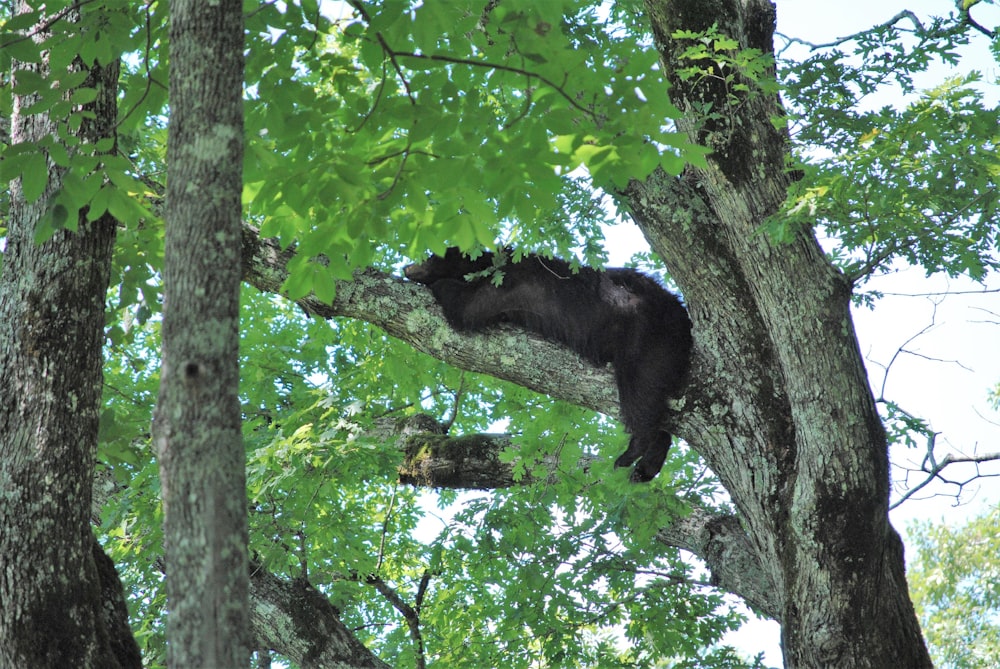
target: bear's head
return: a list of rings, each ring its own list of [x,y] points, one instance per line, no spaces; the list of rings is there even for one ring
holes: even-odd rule
[[[458,247],[449,247],[444,256],[433,255],[423,262],[412,264],[404,268],[404,274],[409,280],[428,285],[442,279],[462,279],[468,275],[482,271],[491,267],[494,263],[494,255],[489,252],[484,252],[475,259],[471,259],[460,251]]]

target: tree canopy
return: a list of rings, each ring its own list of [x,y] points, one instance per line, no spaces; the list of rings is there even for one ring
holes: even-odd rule
[[[906,588],[900,541],[889,523],[889,444],[912,444],[932,434],[925,421],[869,389],[851,320],[850,303],[879,304],[865,282],[904,264],[981,281],[996,272],[1000,172],[995,85],[956,54],[972,41],[996,40],[985,2],[942,7],[942,18],[902,14],[838,42],[784,51],[795,36],[774,36],[774,6],[761,0],[615,2],[500,0],[438,2],[244,3],[243,190],[220,188],[242,201],[239,393],[249,531],[249,618],[260,666],[273,654],[291,666],[762,667],[722,641],[746,620],[735,600],[782,624],[786,667],[930,665]],[[191,157],[214,151],[210,141],[175,155],[168,78],[194,76],[172,59],[168,2],[0,3],[2,181],[17,185],[0,197],[0,315],[10,323],[34,313],[11,298],[24,269],[18,245],[43,243],[49,258],[67,257],[61,241],[113,220],[116,231],[108,276],[101,347],[103,382],[95,468],[80,458],[76,485],[93,484],[92,508],[77,509],[119,571],[144,666],[166,665],[169,562],[164,559],[162,460],[151,431],[164,347],[163,294],[176,288],[164,270],[167,201],[209,202],[208,188],[167,189]],[[402,265],[455,245],[469,252],[504,244],[601,268],[627,219],[638,224],[648,244],[629,261],[682,292],[694,322],[695,352],[684,396],[668,405],[676,442],[661,474],[649,484],[635,485],[611,464],[624,442],[613,375],[554,343],[505,325],[474,336],[452,331],[426,288],[401,280]],[[34,466],[44,475],[52,454],[29,463],[23,442],[0,441],[0,486]],[[115,115],[95,108],[94,70],[118,63]],[[31,353],[14,330],[0,329],[0,378]],[[942,61],[956,73],[926,91],[913,85],[915,75]],[[902,104],[869,103],[887,88],[905,96]],[[10,406],[0,406],[0,434],[19,420]],[[0,660],[13,629],[0,616]],[[21,129],[43,118],[51,130],[31,135]],[[108,127],[105,135],[83,133],[97,119]]]
[[[1000,628],[995,620],[1000,601],[995,585],[998,579],[996,557],[1000,544],[1000,534],[997,530],[1000,512],[995,506],[962,526],[950,527],[943,523],[921,522],[910,528],[917,551],[910,568],[910,587],[934,656],[939,666],[960,669],[995,666],[1000,657]]]

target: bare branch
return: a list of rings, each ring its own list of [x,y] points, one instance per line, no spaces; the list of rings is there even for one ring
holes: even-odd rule
[[[956,3],[965,23],[974,29],[991,39],[995,39],[997,35],[996,31],[991,30],[986,28],[971,17],[971,6],[978,3],[973,3],[966,7],[964,2],[958,2]]]
[[[779,33],[775,33],[775,37],[779,37],[786,41],[786,45],[779,51],[779,55],[792,44],[799,44],[809,47],[812,51],[838,46],[847,42],[855,40],[869,32],[881,28],[893,27],[902,20],[907,19],[914,25],[913,29],[896,28],[902,32],[916,32],[926,30],[914,12],[907,10],[903,10],[885,22],[847,36],[838,38],[830,42],[818,44]]]
[[[890,511],[899,506],[933,481],[938,480],[948,485],[956,486],[959,490],[955,495],[957,501],[966,486],[979,479],[1000,477],[1000,474],[993,474],[983,473],[978,466],[980,463],[1000,461],[1000,452],[985,453],[980,455],[964,456],[948,454],[938,462],[933,456],[934,440],[930,441],[928,454],[926,454],[920,469],[915,471],[923,472],[926,476],[921,482],[911,488],[889,507]],[[962,480],[950,480],[942,475],[945,469],[952,465],[962,463],[969,463],[977,465],[972,475]]]

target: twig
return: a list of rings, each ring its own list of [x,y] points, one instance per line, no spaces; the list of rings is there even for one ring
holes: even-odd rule
[[[480,67],[519,74],[529,78],[537,79],[554,90],[574,107],[592,119],[596,118],[592,110],[588,109],[580,104],[558,84],[542,75],[525,69],[504,64],[436,54],[419,54],[411,52],[395,52],[395,56],[420,60],[442,62]]]
[[[786,48],[794,43],[801,44],[808,47],[812,50],[816,50],[838,46],[846,42],[852,41],[865,34],[879,28],[893,27],[898,22],[905,18],[910,20],[920,31],[926,30],[916,14],[909,10],[903,10],[887,21],[869,28],[844,37],[839,38],[827,43],[817,44],[798,38],[785,35],[777,32],[775,36],[779,36],[787,41]]]
[[[927,476],[923,481],[909,490],[898,500],[889,506],[890,510],[894,509],[925,487],[936,478],[947,484],[957,485],[960,491],[970,482],[979,478],[996,477],[1000,474],[983,474],[977,470],[975,475],[964,481],[948,481],[940,475],[949,465],[960,463],[972,463],[977,464],[1000,460],[1000,452],[973,456],[954,456],[948,453],[940,462],[936,462],[931,452],[926,455],[921,469]],[[931,464],[930,468],[925,468],[929,461]]]
[[[374,586],[379,593],[383,595],[404,618],[416,647],[415,665],[417,669],[427,669],[418,611],[404,602],[397,592],[374,573],[366,578],[366,583]]]
[[[379,549],[375,570],[376,574],[379,572],[384,558],[384,553],[388,531],[389,522],[390,522],[396,497],[398,486],[393,486],[392,493],[383,523]]]
[[[985,35],[991,39],[995,39],[997,35],[995,31],[987,29],[971,17],[971,5],[964,8],[961,7],[962,3],[958,2],[959,10],[965,23],[974,29]]]

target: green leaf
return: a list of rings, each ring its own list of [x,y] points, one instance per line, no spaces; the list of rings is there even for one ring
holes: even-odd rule
[[[81,105],[86,104],[95,100],[97,96],[97,90],[93,88],[77,88],[73,90],[70,100],[73,105]]]
[[[58,141],[53,137],[48,137],[47,141],[43,141],[42,145],[47,149],[49,157],[55,165],[66,168],[70,166],[70,157],[66,148]]]
[[[313,283],[315,279],[315,274],[309,267],[302,267],[290,272],[282,287],[282,291],[290,300],[295,301],[303,298],[309,295],[313,290]]]
[[[114,190],[113,186],[105,185],[99,189],[90,201],[86,217],[89,222],[93,222],[106,213]]]
[[[41,63],[44,45],[39,44],[21,34],[2,32],[0,36],[0,52],[5,71],[9,71],[10,65],[10,59],[15,59],[23,63]]]
[[[25,199],[29,204],[39,199],[44,192],[49,180],[47,162],[43,153],[36,153],[25,157],[21,175],[22,187]]]
[[[336,290],[336,284],[333,277],[323,267],[317,266],[313,278],[312,290],[318,300],[326,304],[332,305],[335,298]]]
[[[23,12],[11,17],[4,22],[2,27],[5,33],[9,31],[11,37],[15,37],[14,33],[34,27],[36,23],[41,19],[42,12],[37,10]],[[20,35],[15,36],[24,39],[30,39]],[[5,49],[8,45],[4,44]]]

